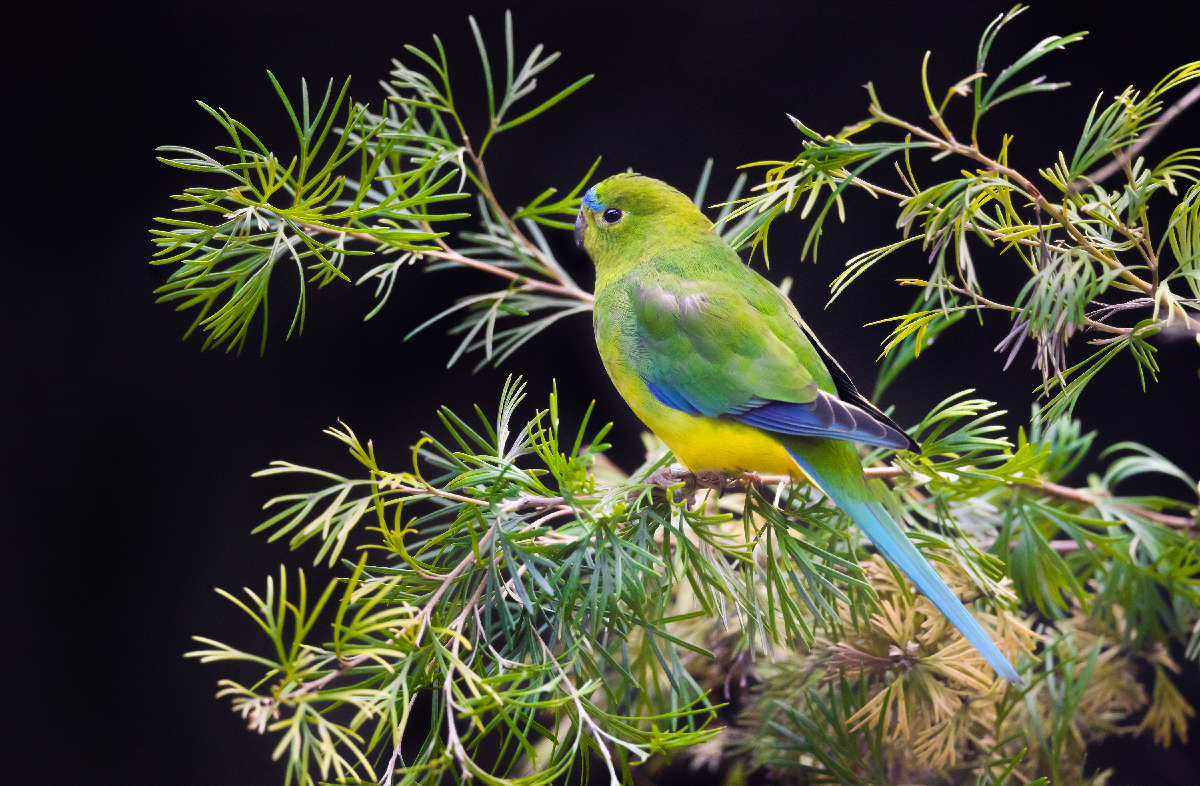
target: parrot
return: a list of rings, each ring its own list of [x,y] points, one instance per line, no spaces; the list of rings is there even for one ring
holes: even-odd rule
[[[1001,678],[1021,685],[1015,668],[915,546],[868,487],[855,443],[919,451],[919,446],[901,427],[863,396],[803,320],[793,303],[765,278],[746,265],[689,197],[659,179],[625,172],[600,181],[583,193],[573,236],[595,266],[593,326],[601,361],[617,390],[636,415],[692,473],[775,473],[810,482],[855,521],[882,555],[900,569],[978,651]]]

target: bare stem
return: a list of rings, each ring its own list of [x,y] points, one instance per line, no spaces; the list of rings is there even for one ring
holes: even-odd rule
[[[476,548],[471,550],[452,570],[443,577],[440,584],[418,614],[419,626],[413,640],[414,647],[419,645],[435,606],[451,585],[467,568],[474,564],[476,551],[481,551],[486,547],[496,532],[493,527],[480,539]]]
[[[1010,486],[1038,492],[1090,506],[1097,506],[1103,497],[1089,490],[1074,488],[1050,482],[1013,482]],[[1119,504],[1120,509],[1136,516],[1177,529],[1192,529],[1200,526],[1200,522],[1190,517],[1166,514],[1135,505]],[[908,475],[902,468],[895,466],[877,466],[864,468],[864,474],[870,478],[891,479]],[[762,483],[769,484],[791,483],[795,480],[787,475],[762,475],[758,477]]]
[[[448,260],[499,277],[518,282],[520,287],[525,290],[550,292],[590,303],[594,300],[592,294],[576,287],[557,282],[549,282],[535,279],[514,271],[463,255],[438,238],[439,249],[429,249],[412,252],[420,256]],[[304,223],[298,225],[303,231],[319,234],[338,234],[379,245],[384,245],[383,241],[369,233],[351,231],[312,224]]]
[[[1019,311],[1015,307],[994,301],[977,292],[963,288],[949,282],[940,282],[937,286],[973,300],[978,305],[983,308],[1013,313]],[[1087,328],[1108,333],[1122,335],[1129,333],[1131,329],[1115,327],[1085,316],[1084,323]],[[908,285],[914,286],[926,284],[915,280],[904,279],[899,282],[903,286]]]
[[[521,231],[515,222],[500,204],[495,195],[481,156],[474,151],[467,133],[463,132],[462,137],[465,152],[472,163],[476,177],[484,197],[493,210],[504,222],[513,238],[522,245],[526,253],[536,260],[543,269],[555,280],[564,293],[571,294],[583,300],[592,301],[592,295],[567,284],[554,270],[555,266],[547,261],[539,248]]]
[[[1013,482],[1011,486],[1038,492],[1090,506],[1097,506],[1103,497],[1089,490],[1074,488],[1050,482]],[[1198,527],[1198,521],[1190,517],[1166,514],[1135,505],[1119,504],[1119,508],[1134,515],[1174,528],[1189,529]],[[885,478],[894,478],[906,475],[905,470],[895,466],[870,467],[863,470],[868,477]]]

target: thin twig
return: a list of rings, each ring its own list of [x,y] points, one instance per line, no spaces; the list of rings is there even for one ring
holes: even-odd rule
[[[1090,506],[1097,506],[1103,497],[1092,492],[1060,485],[1055,483],[1045,482],[1041,483],[1019,483],[1013,484],[1044,492],[1052,496],[1075,501]],[[1115,506],[1126,512],[1173,528],[1188,529],[1196,527],[1198,522],[1190,517],[1167,514],[1141,507],[1124,503],[1119,503]]]
[[[390,490],[399,491],[406,494],[423,495],[427,494],[433,496],[469,504],[473,504],[487,507],[490,503],[486,501],[445,491],[426,483],[422,486],[413,486],[388,478],[384,478],[379,481],[379,485]]]
[[[593,295],[577,287],[540,280],[499,266],[469,257],[455,251],[448,245],[440,241],[441,250],[433,249],[417,250],[410,252],[418,256],[447,260],[496,276],[518,282],[521,289],[549,292],[573,298],[585,302],[593,302]],[[338,234],[379,245],[385,245],[384,241],[368,233],[351,231],[307,223],[299,223],[299,227],[307,232],[323,234]]]
[[[477,585],[475,590],[467,602],[463,607],[460,613],[450,625],[451,629],[461,632],[462,625],[468,613],[474,609],[481,597],[487,582],[486,577],[481,577]]]
[[[1068,539],[1055,539],[1047,542],[1050,549],[1055,552],[1061,554],[1072,553],[1081,549],[1080,544],[1074,540]],[[988,539],[979,543],[979,547],[984,550],[990,549],[995,543],[995,539]],[[1017,545],[1016,541],[1010,542],[1010,549],[1015,549]]]
[[[1087,490],[1074,488],[1051,482],[1025,482],[1015,481],[1008,485],[1018,487],[1091,506],[1097,506],[1103,497]],[[1200,523],[1190,517],[1167,514],[1130,504],[1118,503],[1117,507],[1126,512],[1173,528],[1184,529],[1196,528]],[[865,467],[864,474],[870,478],[891,479],[907,475],[906,471],[897,466]],[[760,480],[767,484],[789,483],[795,480],[787,475],[760,475]]]
[[[501,506],[501,510],[505,512],[511,512],[526,507],[534,507],[543,508],[563,506],[566,502],[565,498],[560,496],[550,497],[533,495],[522,492],[514,499],[506,502]]]
[[[968,221],[964,221],[963,229],[982,233],[1007,243],[1014,243],[1031,247],[1044,248],[1046,242],[1025,237],[1014,238],[1002,231]],[[857,176],[852,179],[852,182],[872,194],[877,193],[892,197],[900,201],[908,201],[914,194],[906,194],[883,187]],[[900,175],[907,185],[907,178],[901,170]],[[1055,250],[1061,250],[1057,245]]]
[[[413,640],[413,646],[419,646],[424,631],[432,614],[434,607],[456,578],[475,562],[475,554],[486,547],[496,532],[493,526],[479,541],[476,548],[471,550],[442,580],[439,586],[424,605],[416,618],[421,621]]]
[[[947,281],[943,281],[936,284],[938,288],[945,289],[973,300],[981,307],[1010,313],[1019,312],[1018,308],[991,300],[979,293],[958,286]],[[1093,319],[1085,315],[1083,325],[1089,329],[1115,334],[1127,334],[1130,329],[1115,327]],[[912,279],[899,279],[900,286],[922,286],[928,283]]]
[[[393,729],[393,733],[397,735],[391,756],[388,763],[388,771],[380,786],[391,786],[396,766],[397,760],[403,765],[403,760],[401,757],[401,747],[402,737],[396,729]],[[406,713],[411,713],[413,706],[418,698],[419,694],[414,693],[407,704]]]
[[[1008,485],[1015,487],[1019,487],[1090,506],[1097,506],[1103,497],[1088,490],[1074,488],[1051,482],[1028,482],[1014,481]],[[1166,514],[1139,506],[1118,502],[1117,507],[1129,513],[1173,528],[1188,529],[1198,527],[1198,521],[1190,517]],[[865,468],[864,472],[868,477],[893,478],[905,475],[905,471],[897,466]]]
[[[521,287],[525,289],[549,292],[574,298],[581,301],[591,303],[594,299],[593,295],[577,287],[544,281],[465,256],[457,252],[428,250],[430,251],[417,252],[422,255],[451,261],[518,282]]]
[[[588,293],[568,285],[554,273],[554,267],[544,256],[541,251],[519,228],[516,223],[500,204],[492,189],[488,175],[481,156],[473,148],[467,133],[460,128],[464,149],[474,168],[477,181],[484,197],[493,210],[504,222],[513,238],[523,246],[526,253],[536,260],[557,282],[564,292],[572,294],[590,302],[593,297]]]

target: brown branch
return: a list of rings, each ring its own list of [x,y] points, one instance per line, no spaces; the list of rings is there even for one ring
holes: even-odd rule
[[[1081,547],[1075,540],[1069,539],[1056,539],[1048,541],[1049,548],[1056,553],[1063,554],[1079,551]],[[995,539],[988,539],[979,543],[979,547],[985,550],[990,549],[995,543]],[[1016,548],[1017,543],[1014,541],[1010,543],[1010,550]]]
[[[448,260],[499,277],[518,282],[521,289],[548,292],[574,298],[589,303],[594,300],[593,295],[577,287],[535,279],[520,273],[460,254],[438,238],[442,250],[431,249],[411,251],[417,256]],[[301,223],[296,225],[306,232],[325,234],[339,234],[379,245],[384,245],[383,241],[369,233],[357,232],[309,223]]]
[[[465,152],[471,161],[484,197],[495,213],[502,219],[512,235],[524,248],[527,253],[536,260],[565,291],[571,291],[587,296],[580,299],[592,300],[592,296],[575,287],[566,285],[564,280],[555,275],[554,268],[537,247],[519,228],[515,222],[500,204],[495,195],[481,156],[473,148],[467,133],[460,128]]]
[[[426,494],[464,503],[485,506],[491,504],[486,501],[445,491],[426,483],[422,486],[412,486],[385,476],[379,482],[380,486],[388,489],[410,494],[421,495]]]
[[[1119,261],[1095,247],[1069,219],[1064,211],[1041,194],[1034,184],[1018,172],[993,160],[975,148],[959,144],[959,152],[983,164],[989,168],[1016,181],[1021,188],[1034,199],[1036,205],[1042,209],[1075,239],[1093,257],[1117,273],[1124,279],[1145,293],[1150,295],[1154,290],[1153,286],[1128,269]]]
[[[465,256],[457,252],[429,250],[415,253],[425,256],[457,262],[466,266],[518,282],[522,289],[550,292],[577,299],[581,301],[591,303],[594,299],[593,295],[577,287],[534,279],[522,274]]]
[[[964,230],[969,230],[985,234],[992,238],[1005,242],[1040,248],[1044,245],[1044,241],[1023,237],[1014,238],[1002,231],[983,226],[966,220],[963,224]],[[891,197],[899,201],[905,201],[911,198],[913,194],[906,194],[882,187],[857,176],[851,179],[854,184],[859,186],[873,195],[877,193]],[[900,171],[901,177],[908,186],[907,177]],[[1056,250],[1060,250],[1057,246]]]
[[[481,577],[474,591],[469,599],[462,609],[460,613],[451,624],[451,628],[461,633],[462,625],[468,613],[473,609],[480,599],[487,582],[486,577]]]
[[[1051,482],[1012,482],[1009,487],[1019,487],[1090,506],[1098,506],[1103,497],[1087,490],[1074,488]],[[1200,522],[1190,517],[1162,513],[1142,507],[1118,502],[1117,507],[1126,512],[1169,527],[1180,529],[1190,529],[1200,526]],[[891,479],[907,475],[904,470],[895,466],[866,467],[863,474],[870,478]],[[760,481],[770,484],[792,482],[793,479],[786,475],[762,475]]]
[[[1092,492],[1081,489],[1077,489],[1050,482],[1040,483],[1017,483],[1013,484],[1090,506],[1097,506],[1103,497]],[[1126,512],[1173,528],[1188,529],[1196,527],[1198,522],[1194,519],[1184,516],[1172,515],[1129,504],[1119,503],[1115,506]]]
[[[413,641],[414,646],[418,646],[432,614],[434,607],[457,577],[475,562],[476,550],[481,550],[485,548],[495,533],[494,526],[479,540],[476,549],[472,549],[441,581],[439,586],[426,602],[416,618],[421,622]]]
[[[324,676],[301,683],[294,689],[286,694],[279,697],[279,701],[294,700],[300,696],[320,690],[328,683],[368,659],[367,655],[363,654],[346,660],[340,661],[337,667]]]
[[[1088,185],[1098,184],[1125,168],[1164,128],[1193,103],[1200,99],[1200,84],[1197,84],[1166,111],[1158,121],[1139,137],[1137,142],[1124,149],[1121,154],[1099,169],[1075,180],[1070,187],[1072,191],[1079,193]]]
[[[979,307],[1013,313],[1021,311],[1015,307],[991,300],[981,294],[944,281],[937,284],[938,288],[945,289],[973,300]],[[1084,327],[1102,332],[1124,335],[1131,331],[1127,328],[1118,328],[1085,316],[1084,321]],[[897,282],[902,286],[921,286],[927,283],[914,279],[901,279]]]
[[[1068,539],[1055,539],[1048,542],[1050,549],[1060,554],[1067,553],[1079,550],[1080,546],[1076,541]]]
[[[500,508],[505,512],[511,512],[526,507],[548,508],[553,507],[563,507],[567,500],[561,496],[550,497],[533,495],[521,492],[517,497],[504,503]]]

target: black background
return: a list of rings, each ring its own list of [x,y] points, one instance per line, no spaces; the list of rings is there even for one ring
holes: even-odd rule
[[[496,52],[501,42],[502,6],[453,0],[413,9],[411,3],[185,3],[91,7],[34,3],[6,13],[0,76],[4,83],[3,269],[6,437],[3,542],[5,595],[11,619],[3,644],[6,744],[19,748],[6,773],[59,783],[274,783],[282,773],[267,757],[274,740],[254,736],[213,695],[218,669],[182,660],[194,633],[251,644],[253,634],[211,588],[259,587],[278,564],[309,565],[312,549],[294,553],[247,532],[279,484],[247,477],[275,457],[350,472],[350,460],[319,430],[342,417],[398,468],[439,404],[493,406],[506,373],[526,374],[534,407],[557,377],[569,414],[596,396],[599,416],[617,421],[614,458],[628,467],[638,459],[637,425],[602,373],[585,318],[566,321],[497,370],[443,369],[452,344],[438,328],[404,344],[406,330],[481,281],[475,276],[410,272],[381,316],[361,322],[372,301],[366,287],[313,291],[305,334],[284,345],[279,324],[265,356],[200,353],[197,340],[179,341],[188,320],[151,301],[167,271],[149,266],[151,218],[172,208],[169,197],[195,180],[154,162],[156,144],[211,148],[221,136],[193,99],[223,105],[281,149],[289,132],[263,72],[270,67],[288,88],[353,74],[355,98],[378,103],[391,57],[439,32],[447,45],[464,105],[481,93],[465,15],[474,12]],[[555,87],[590,72],[597,80],[557,110],[497,141],[488,164],[502,202],[521,205],[547,185],[571,186],[597,154],[605,157],[598,176],[632,167],[690,190],[707,155],[716,157],[715,185],[727,189],[739,163],[794,155],[800,137],[783,116],[790,111],[817,129],[834,130],[865,115],[864,81],[873,80],[887,109],[922,119],[918,77],[922,53],[933,48],[932,79],[941,86],[970,72],[978,33],[1005,3],[576,3],[515,3],[519,49],[541,42],[565,53],[545,81]],[[1039,4],[1002,34],[992,62],[1005,63],[1045,35],[1089,29],[1092,36],[1037,67],[1071,89],[1015,102],[990,118],[982,140],[994,150],[1000,130],[1015,130],[1012,163],[1030,173],[1072,142],[1096,93],[1152,84],[1170,68],[1199,56],[1197,4],[1092,2],[1085,5]],[[827,285],[849,255],[896,237],[890,207],[855,196],[847,226],[829,225],[817,265],[798,262],[799,220],[782,220],[772,242],[773,277],[794,276],[793,297],[831,349],[868,389],[883,327],[862,324],[904,310],[910,297],[887,282],[900,275],[920,275],[925,263],[915,250],[826,311]],[[1192,474],[1198,475],[1196,348],[1185,344],[1162,344],[1163,381],[1144,395],[1124,358],[1103,374],[1078,411],[1104,444],[1134,438],[1162,448]],[[990,318],[982,328],[963,325],[890,391],[901,422],[909,422],[942,397],[968,386],[1012,409],[1012,426],[1026,417],[1034,378],[1025,355],[1008,373],[989,351],[1008,325]],[[1089,767],[1117,765],[1117,782],[1200,782],[1195,746],[1163,752],[1141,740],[1111,744],[1091,757]],[[1152,162],[1175,147],[1200,144],[1200,109],[1192,108],[1150,152]],[[1011,262],[978,251],[987,285],[1012,288]],[[562,232],[552,242],[581,283],[590,284],[588,265]],[[287,312],[295,284],[283,270],[273,310]]]

